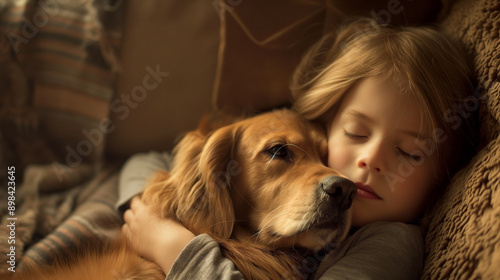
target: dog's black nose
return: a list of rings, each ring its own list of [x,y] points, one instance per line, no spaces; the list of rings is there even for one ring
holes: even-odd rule
[[[340,210],[344,210],[348,209],[351,205],[356,193],[357,188],[355,184],[351,181],[345,178],[337,176],[331,176],[322,180],[320,183],[321,190],[328,194],[333,201],[333,203],[338,206]]]

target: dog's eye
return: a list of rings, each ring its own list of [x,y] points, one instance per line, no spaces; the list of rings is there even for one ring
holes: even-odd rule
[[[290,154],[286,146],[287,145],[275,145],[273,146],[267,150],[270,155],[271,153],[272,159],[277,158],[283,159],[290,160]]]

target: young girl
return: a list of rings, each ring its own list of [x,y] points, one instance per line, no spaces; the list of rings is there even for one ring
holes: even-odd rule
[[[328,137],[328,166],[337,170],[355,182],[358,188],[353,205],[353,229],[349,237],[338,247],[331,249],[326,256],[317,253],[308,263],[317,265],[310,278],[315,279],[418,279],[422,267],[424,247],[421,227],[417,226],[426,208],[461,164],[467,161],[475,151],[475,112],[464,112],[461,104],[468,98],[474,98],[470,66],[456,44],[434,29],[419,27],[382,27],[369,20],[362,19],[348,25],[333,36],[324,37],[305,57],[294,75],[292,89],[295,99],[294,108],[308,119],[324,123]],[[223,257],[216,242],[206,234],[195,236],[176,221],[161,219],[136,196],[131,201],[131,209],[125,212],[123,229],[143,256],[159,264],[164,270],[168,279],[243,279],[233,263]],[[120,181],[121,199],[117,205],[123,205],[142,190],[145,180],[157,169],[169,170],[170,158],[168,154],[151,153],[132,157],[122,171]]]

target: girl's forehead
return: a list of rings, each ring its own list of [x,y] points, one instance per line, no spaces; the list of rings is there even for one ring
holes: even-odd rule
[[[406,92],[401,91],[398,85],[389,80],[384,80],[377,78],[368,78],[362,80],[355,85],[347,92],[342,105],[345,106],[356,106],[354,105],[365,107],[367,110],[381,108],[391,109],[392,108],[396,109],[402,106],[411,108],[415,108],[411,111],[418,111],[419,107],[417,98],[413,94],[409,94]],[[389,110],[385,112],[388,113],[398,110]]]
[[[337,113],[344,117],[356,119],[376,125],[379,124],[390,125],[394,127],[403,127],[412,128],[423,133],[429,129],[429,126],[423,117],[424,113],[421,108],[420,102],[415,95],[400,92],[398,86],[387,81],[374,78],[368,78],[360,82],[347,92]]]

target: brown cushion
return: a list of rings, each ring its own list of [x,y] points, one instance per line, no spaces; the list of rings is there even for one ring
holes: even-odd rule
[[[201,0],[189,1],[175,1],[150,0],[146,1],[128,1],[126,6],[123,46],[121,54],[122,70],[111,105],[110,117],[116,129],[107,136],[106,152],[113,155],[126,157],[135,153],[153,150],[169,150],[179,135],[196,127],[201,116],[211,110],[211,94],[215,73],[219,35],[219,20],[216,11],[210,1]],[[161,72],[158,80],[147,78],[152,73],[146,68]],[[143,84],[145,78],[150,86]]]
[[[451,7],[449,15],[445,17],[441,25],[444,31],[459,39],[473,58],[478,81],[478,92],[470,94],[481,101],[480,110],[480,137],[483,147],[472,161],[454,177],[446,192],[435,209],[426,240],[426,258],[423,279],[500,279],[500,270],[498,266],[500,262],[500,182],[500,140],[499,136],[500,126],[500,85],[499,81],[500,57],[500,39],[498,35],[500,31],[500,6],[485,0],[459,0]]]
[[[214,88],[215,108],[236,112],[258,110],[284,104],[290,101],[289,83],[291,75],[305,50],[325,32],[329,32],[345,19],[352,16],[371,16],[377,18],[381,23],[396,24],[414,24],[433,21],[436,17],[441,4],[437,1],[401,1],[391,0],[363,1],[279,0],[274,1],[258,0],[249,1],[219,0],[219,7],[222,20],[221,31],[221,42],[216,82]]]

